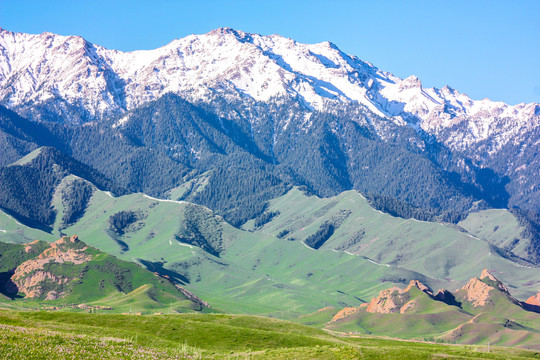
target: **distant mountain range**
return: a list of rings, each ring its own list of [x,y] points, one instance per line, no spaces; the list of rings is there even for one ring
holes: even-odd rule
[[[475,101],[453,89],[425,89],[416,77],[401,79],[353,56],[345,54],[330,42],[308,45],[277,35],[261,36],[224,27],[203,35],[194,35],[173,41],[160,49],[125,53],[106,49],[75,36],[62,36],[49,33],[33,35],[0,30],[0,103],[31,120],[47,120],[71,125],[101,123],[112,116],[121,116],[107,125],[110,132],[132,127],[133,115],[129,112],[168,93],[174,93],[214,114],[224,133],[244,142],[245,148],[273,164],[288,162],[280,152],[284,142],[289,144],[308,132],[324,131],[325,142],[333,149],[321,154],[331,171],[328,187],[338,191],[349,188],[400,198],[398,190],[384,192],[358,183],[358,172],[374,173],[373,165],[352,161],[360,150],[354,147],[360,140],[350,137],[351,126],[385,143],[399,141],[398,146],[434,159],[441,155],[440,146],[455,154],[452,159],[437,160],[444,170],[462,177],[461,182],[500,183],[510,195],[508,203],[503,199],[492,206],[514,206],[539,211],[540,205],[537,175],[540,170],[537,156],[540,118],[540,105],[535,103],[511,106],[487,100]],[[201,150],[184,136],[161,144],[176,160],[186,156],[199,157]],[[469,173],[474,165],[484,170],[473,179]],[[165,125],[157,119],[164,114],[150,108],[155,123]],[[384,169],[394,176],[406,176],[393,169]],[[328,190],[313,186],[318,193],[327,194]],[[505,192],[492,184],[490,192]],[[384,154],[398,159],[399,154]],[[442,207],[439,200],[432,208]],[[332,118],[322,120],[321,113]],[[426,208],[426,202],[415,204]],[[404,201],[415,203],[409,196]]]

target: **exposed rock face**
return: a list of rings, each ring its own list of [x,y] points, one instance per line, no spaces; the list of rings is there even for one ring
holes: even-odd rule
[[[401,307],[400,312],[402,314],[404,314],[408,312],[413,310],[415,308],[416,304],[416,300],[410,300]]]
[[[486,284],[479,279],[475,277],[470,280],[463,288],[459,290],[464,292],[463,296],[465,300],[471,302],[474,307],[485,306],[490,298],[489,292],[495,288]]]
[[[490,280],[500,282],[488,269],[484,269],[481,274],[480,279],[488,278]]]
[[[481,274],[480,279],[484,281],[488,281],[495,282],[496,284],[496,288],[500,289],[499,290],[508,294],[510,294],[510,293],[507,287],[487,269],[484,269]]]
[[[461,289],[457,292],[463,299],[472,303],[473,307],[484,306],[489,302],[491,295],[491,291],[495,289],[505,294],[510,301],[517,305],[522,305],[519,301],[510,295],[508,288],[488,270],[484,269],[481,274],[480,278],[473,278]]]
[[[46,297],[45,300],[55,300],[64,296],[64,294],[63,292],[59,293],[55,291],[52,291],[48,292]]]
[[[324,110],[330,102],[341,104],[356,103],[383,117],[387,117],[397,124],[418,124],[427,132],[440,137],[451,148],[463,151],[471,145],[486,142],[491,144],[488,151],[494,152],[528,131],[538,128],[540,119],[539,103],[511,105],[487,100],[475,100],[451,88],[425,88],[416,76],[401,79],[351,55],[347,55],[331,43],[305,44],[277,35],[265,36],[224,28],[202,35],[191,35],[154,50],[127,52],[106,49],[77,36],[62,36],[46,32],[38,35],[11,32],[0,28],[0,101],[11,109],[25,109],[42,106],[54,113],[69,118],[82,117],[86,121],[122,113],[170,92],[204,100],[213,91],[226,91],[236,98],[246,97],[259,101],[269,101],[273,98],[292,97],[314,109]]]
[[[42,286],[44,282],[49,281],[56,283],[61,284],[65,283],[67,279],[56,276],[48,272],[40,271],[35,271],[34,272],[35,268],[27,267],[22,270],[15,272],[11,279],[16,285],[19,291],[25,294],[26,297],[31,298],[39,297],[43,295]],[[32,275],[27,275],[33,271]],[[27,270],[30,272],[23,272]]]
[[[430,295],[433,295],[432,291],[424,284],[417,280],[411,280],[409,284],[405,290],[403,291],[408,292],[413,288],[416,288]]]
[[[63,285],[74,279],[69,277],[57,275],[45,270],[46,265],[52,262],[59,263],[72,263],[76,265],[90,261],[92,259],[91,255],[85,253],[86,247],[79,240],[77,236],[70,237],[63,237],[54,243],[37,257],[26,261],[16,268],[11,278],[18,291],[24,293],[26,297],[31,298],[41,297],[45,295],[47,284]],[[53,300],[63,296],[64,292],[48,291],[46,296],[46,300]],[[32,250],[32,245],[37,244],[34,242],[29,244],[24,248],[27,253]]]
[[[432,291],[427,286],[416,280],[412,280],[409,284],[406,289],[401,289],[397,287],[393,287],[389,289],[381,291],[378,297],[373,298],[367,306],[366,311],[372,313],[394,313],[398,312],[403,313],[410,311],[416,306],[416,301],[410,299],[411,297],[410,291],[414,288],[418,289],[433,297]]]
[[[540,307],[540,292],[528,298],[525,303],[531,305]]]
[[[70,238],[64,237],[51,244],[51,247],[43,252],[38,258],[59,263],[70,262],[76,264],[81,264],[91,260],[91,256],[85,253],[87,246],[76,246],[81,243],[76,235]]]
[[[335,315],[334,316],[331,321],[336,321],[350,316],[360,311],[360,308],[352,307],[346,307],[340,311]]]
[[[372,313],[392,313],[399,312],[402,306],[409,300],[408,296],[403,289],[397,287],[393,287],[386,290],[381,291],[378,297],[373,298],[367,306],[366,311]]]
[[[528,319],[529,324],[533,323],[539,316],[525,311],[540,313],[540,293],[531,297],[525,302],[520,302],[511,296],[506,287],[488,270],[484,270],[479,278],[473,278],[462,288],[453,293],[443,288],[434,295],[426,285],[414,280],[404,289],[396,287],[381,291],[368,305],[364,304],[357,308],[346,308],[337,313],[327,325],[329,329],[342,331],[356,327],[362,331],[379,335],[389,335],[392,329],[387,327],[384,319],[398,322],[405,321],[430,323],[434,330],[427,330],[430,334],[438,334],[435,338],[453,342],[472,343],[479,341],[493,342],[503,339],[502,344],[510,344],[507,339],[513,339],[521,343],[524,339],[536,349],[540,343],[535,329],[525,324],[520,324],[517,319]],[[394,315],[383,317],[367,313],[386,314],[393,313]],[[382,328],[378,328],[378,323],[384,323]],[[401,318],[399,314],[408,314]]]

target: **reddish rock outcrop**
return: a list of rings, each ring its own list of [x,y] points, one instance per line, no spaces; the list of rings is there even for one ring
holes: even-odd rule
[[[340,311],[332,318],[331,322],[336,321],[340,319],[348,317],[360,311],[360,308],[352,307],[346,307]]]
[[[31,298],[41,297],[45,295],[44,284],[50,282],[60,285],[65,284],[73,279],[67,277],[54,274],[44,270],[45,265],[51,262],[81,264],[89,261],[93,258],[84,251],[88,248],[81,243],[76,235],[72,237],[64,237],[53,243],[37,257],[26,261],[16,268],[11,278],[11,280],[19,292],[24,293],[26,297]],[[46,300],[54,300],[64,295],[63,292],[49,291],[46,296]],[[36,241],[28,244],[25,248],[25,252],[30,252],[33,245],[37,243]]]
[[[431,290],[424,284],[417,280],[411,280],[409,284],[405,289],[405,290],[403,291],[408,292],[413,288],[416,288],[422,291],[423,292],[433,296],[433,294]]]
[[[489,280],[496,281],[500,282],[499,281],[488,269],[483,269],[483,270],[480,276],[480,279],[483,279],[488,278]]]
[[[370,313],[392,313],[399,312],[401,306],[409,299],[404,297],[404,290],[397,287],[393,287],[381,291],[378,296],[373,298],[367,306],[366,311]]]
[[[517,305],[521,304],[520,302],[510,295],[508,288],[497,278],[490,272],[486,268],[482,272],[480,279],[475,277],[470,280],[464,287],[458,290],[457,294],[463,298],[463,299],[472,303],[473,307],[484,306],[488,303],[491,297],[491,292],[496,289],[504,293],[508,299]]]
[[[475,277],[470,280],[464,287],[459,290],[461,292],[462,290],[464,299],[472,303],[473,307],[481,306],[485,306],[490,297],[489,292],[495,288],[486,284],[479,279]]]
[[[378,296],[373,298],[367,306],[366,311],[372,313],[391,313],[411,311],[416,304],[416,301],[410,301],[411,296],[410,293],[411,289],[415,288],[433,297],[433,295],[430,289],[422,283],[416,280],[412,280],[404,290],[397,287],[393,287],[386,290],[381,291]]]
[[[474,307],[480,307],[492,304],[494,305],[501,304],[500,299],[505,299],[514,304],[521,307],[526,310],[540,313],[540,293],[531,297],[525,302],[521,302],[511,296],[508,290],[504,284],[488,270],[484,268],[479,279],[475,277],[469,280],[466,285],[454,293],[442,288],[435,294],[425,285],[419,281],[415,280],[411,280],[408,286],[404,290],[395,286],[382,291],[367,304],[362,304],[359,308],[349,307],[345,308],[336,314],[330,322],[336,321],[350,317],[359,312],[365,308],[365,312],[381,314],[398,313],[403,314],[414,313],[419,305],[424,303],[424,300],[418,296],[418,290],[424,293],[435,302],[442,302],[451,306],[461,307],[463,302],[468,302]],[[468,323],[462,326],[476,322],[477,316]],[[458,327],[455,331],[461,331],[462,327]]]
[[[525,303],[530,305],[540,307],[540,292],[528,298]]]

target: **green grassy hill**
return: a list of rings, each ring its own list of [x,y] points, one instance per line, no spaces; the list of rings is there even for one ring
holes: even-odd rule
[[[43,308],[83,311],[133,312],[150,313],[161,311],[188,312],[206,310],[204,303],[185,290],[177,287],[167,279],[156,275],[136,264],[120,260],[110,255],[88,246],[74,237],[64,237],[51,244],[41,241],[35,241],[27,245],[0,243],[0,291],[4,295],[0,302],[0,307]]]
[[[307,196],[295,188],[282,197],[272,200],[266,214],[274,214],[268,222],[256,226],[257,219],[249,222],[243,227],[247,230],[270,235],[294,242],[300,242],[324,252],[335,251],[353,254],[394,270],[396,275],[389,275],[379,280],[397,283],[407,283],[413,279],[420,280],[433,288],[443,287],[456,289],[465,283],[470,277],[486,268],[496,272],[503,282],[512,287],[515,295],[523,299],[535,293],[540,283],[539,268],[508,251],[507,243],[513,241],[517,245],[512,249],[516,251],[527,246],[526,239],[519,237],[522,229],[513,215],[506,210],[489,210],[472,214],[458,226],[453,225],[398,218],[373,209],[362,195],[354,191],[349,191],[332,198],[319,198],[315,196]],[[495,236],[491,232],[496,226],[499,230]]]
[[[0,240],[23,242],[38,238],[50,241],[65,233],[78,235],[86,243],[127,261],[135,261],[178,282],[216,308],[226,312],[257,314],[292,319],[327,306],[341,307],[361,305],[390,284],[402,284],[416,278],[433,288],[445,287],[453,290],[463,285],[468,278],[486,268],[494,270],[519,299],[524,299],[535,293],[539,280],[538,269],[525,261],[513,258],[484,238],[465,232],[454,226],[396,218],[373,209],[361,195],[352,191],[327,199],[306,195],[296,189],[272,201],[264,218],[248,222],[243,230],[235,228],[205,207],[179,201],[155,199],[142,194],[133,194],[116,197],[94,188],[81,218],[73,224],[64,225],[62,220],[66,209],[62,191],[81,178],[69,176],[62,180],[53,197],[54,208],[57,212],[52,234],[41,233],[16,223],[8,216],[0,214],[0,228],[7,231],[0,234]],[[306,245],[306,239],[317,237],[324,224],[333,224],[333,234],[316,248]]]
[[[333,331],[379,335],[407,339],[434,340],[452,343],[471,344],[487,344],[520,347],[540,351],[540,313],[528,311],[526,306],[511,296],[506,287],[497,279],[485,271],[480,278],[473,278],[461,289],[453,293],[448,292],[435,294],[422,285],[416,287],[414,282],[404,290],[393,288],[383,291],[366,306],[345,309],[338,313],[326,324],[326,328]]]
[[[539,354],[529,351],[491,346],[488,351],[487,346],[461,346],[419,342],[408,342],[369,337],[337,337],[314,328],[268,318],[240,315],[192,315],[188,314],[149,316],[118,315],[54,312],[30,312],[0,311],[0,357],[14,359],[38,359],[62,357],[73,359],[193,359],[205,358],[212,359],[362,359],[434,359],[441,358],[464,359],[521,359],[534,358]]]

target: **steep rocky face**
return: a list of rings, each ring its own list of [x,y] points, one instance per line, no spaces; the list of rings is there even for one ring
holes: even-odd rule
[[[477,278],[472,278],[460,291],[460,295],[462,295],[465,300],[471,302],[474,307],[485,306],[490,298],[490,291],[495,289],[481,281]]]
[[[0,279],[0,290],[11,296],[21,293],[24,297],[48,301],[60,299],[76,302],[97,301],[108,302],[111,294],[119,295],[134,292],[142,296],[141,301],[147,301],[150,306],[166,307],[170,306],[170,301],[179,301],[186,305],[186,311],[211,307],[208,303],[172,281],[168,276],[150,272],[133,263],[122,261],[87,245],[75,236],[65,236],[51,244],[41,241],[35,241],[24,245],[10,244],[3,248],[4,254],[15,254],[14,257],[21,260],[14,261],[15,267],[9,266],[11,278]],[[112,309],[110,306],[80,305],[85,309],[95,308]],[[148,295],[147,300],[143,297],[143,293]],[[163,296],[168,303],[162,303]]]
[[[392,313],[399,312],[403,305],[409,300],[409,296],[404,290],[397,287],[393,287],[386,290],[381,291],[378,296],[371,300],[366,308],[366,311],[372,313]]]
[[[481,274],[480,277],[480,279],[488,279],[492,281],[495,281],[500,282],[488,269],[484,269]]]
[[[224,28],[201,35],[191,35],[154,50],[127,52],[106,49],[75,36],[63,36],[47,33],[36,35],[14,33],[0,28],[0,104],[34,120],[60,121],[71,124],[83,123],[72,136],[83,141],[71,141],[72,152],[78,159],[97,167],[111,177],[129,172],[101,159],[93,163],[86,146],[88,137],[96,137],[103,141],[133,142],[139,151],[128,163],[132,167],[143,161],[155,163],[146,156],[157,157],[176,171],[157,189],[145,188],[150,181],[128,179],[134,190],[158,194],[177,186],[175,179],[185,176],[189,167],[216,147],[198,140],[199,134],[190,127],[189,109],[182,105],[182,116],[170,116],[169,110],[151,105],[175,94],[217,117],[204,124],[220,130],[212,132],[222,139],[228,136],[238,145],[272,164],[285,164],[301,171],[298,184],[315,183],[313,190],[324,196],[352,188],[363,192],[397,198],[416,207],[425,208],[427,201],[415,201],[429,197],[429,211],[438,210],[453,199],[452,211],[463,213],[470,209],[475,200],[484,200],[492,207],[516,207],[537,212],[540,207],[540,191],[536,179],[540,163],[536,155],[540,129],[540,106],[536,104],[520,104],[513,106],[487,100],[475,101],[451,88],[427,89],[416,76],[401,79],[353,56],[344,53],[331,43],[303,44],[277,35],[265,36]],[[421,166],[419,173],[430,173],[429,179],[458,188],[470,199],[456,199],[454,189],[433,191],[436,195],[417,196],[417,190],[406,184],[398,192],[391,183],[376,189],[364,186],[379,170],[385,177],[403,177],[404,167]],[[332,170],[317,173],[325,179],[310,180],[312,164],[306,165],[299,160],[312,151],[310,158],[320,157],[322,165]],[[385,144],[395,140],[397,153],[389,153],[381,164],[381,170],[373,166],[372,154],[380,154],[381,138]],[[175,130],[166,119],[183,122],[180,130]],[[536,262],[537,245],[530,248]],[[165,136],[153,136],[159,133],[162,126]],[[172,161],[182,162],[182,171],[176,164]],[[421,189],[433,189],[431,184]],[[142,152],[152,150],[150,156]]]
[[[35,258],[24,262],[16,268],[11,278],[12,283],[16,286],[18,292],[24,293],[26,297],[31,298],[45,297],[46,300],[53,300],[64,295],[62,291],[53,290],[52,288],[61,288],[71,281],[77,278],[77,273],[72,276],[60,275],[46,270],[48,264],[55,263],[61,264],[70,263],[77,265],[82,264],[91,260],[92,256],[84,252],[87,248],[84,243],[80,242],[77,236],[63,237],[57,241]],[[27,244],[25,251],[30,252],[34,243]]]
[[[383,291],[367,305],[353,308],[345,308],[326,324],[327,330],[347,332],[356,331],[363,333],[416,339],[428,337],[449,342],[467,344],[489,343],[507,346],[516,346],[538,350],[538,325],[540,306],[535,306],[540,295],[533,297],[529,303],[521,303],[511,297],[506,288],[490,271],[484,270],[479,278],[473,278],[462,288],[453,293],[442,288],[435,295],[421,283],[412,281],[406,289],[392,288]]]

